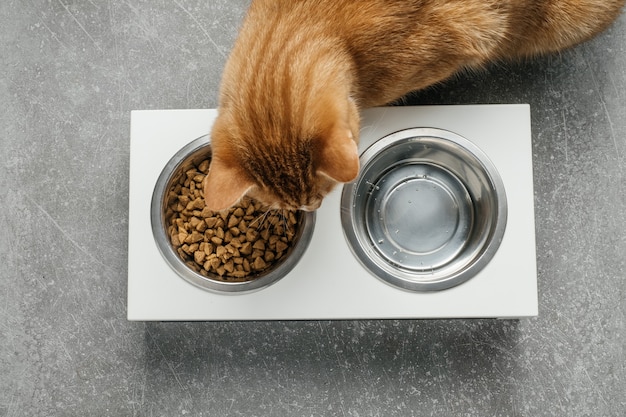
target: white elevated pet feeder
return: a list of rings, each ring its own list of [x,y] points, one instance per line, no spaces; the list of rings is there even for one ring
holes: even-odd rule
[[[391,107],[363,111],[360,144],[362,175],[354,183],[338,187],[328,195],[316,213],[311,239],[296,265],[282,278],[253,292],[232,293],[206,289],[191,280],[184,279],[167,262],[157,246],[151,223],[151,204],[158,179],[171,158],[192,141],[209,132],[217,110],[169,110],[133,111],[131,117],[131,144],[129,214],[128,320],[203,320],[404,319],[413,318],[518,318],[538,315],[530,119],[528,105],[475,105],[463,106]]]

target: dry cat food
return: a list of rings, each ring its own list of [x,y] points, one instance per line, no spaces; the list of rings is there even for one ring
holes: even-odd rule
[[[292,211],[269,211],[250,199],[245,199],[236,206],[222,212],[214,212],[206,208],[202,193],[203,187],[202,183],[208,171],[210,161],[207,159],[183,173],[178,181],[168,190],[166,215],[167,232],[173,246],[183,261],[192,269],[205,276],[211,276],[226,281],[248,281],[271,266],[285,256],[295,237],[299,215]]]

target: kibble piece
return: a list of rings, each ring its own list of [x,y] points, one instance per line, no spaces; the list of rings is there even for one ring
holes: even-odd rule
[[[284,252],[288,247],[288,245],[286,243],[279,240],[279,241],[276,242],[276,252]]]
[[[231,254],[233,257],[237,257],[241,256],[240,253],[240,252],[237,248],[230,244],[229,244],[225,247],[227,251],[227,252]]]
[[[208,159],[204,160],[198,165],[198,170],[203,173],[206,174],[208,173],[210,163]]]
[[[194,216],[194,217],[191,218],[189,223],[190,227],[195,228],[193,229],[197,228],[197,227],[201,220]]]
[[[243,278],[250,274],[246,271],[245,270],[239,271],[237,270],[232,273],[233,276],[237,278]]]
[[[208,271],[214,271],[223,263],[216,257],[209,257],[209,258],[204,265],[204,269]]]
[[[205,221],[207,225],[208,228],[214,228],[217,223],[217,217],[212,217],[212,216],[210,217],[205,217]]]
[[[252,245],[249,241],[245,241],[247,242],[243,243],[239,250],[240,250],[240,253],[244,255],[250,255],[252,252]]]
[[[197,225],[195,228],[198,232],[203,233],[207,228],[207,226],[204,220],[201,220]]]
[[[199,251],[194,252],[194,261],[199,264],[203,264],[204,260],[206,256],[206,253],[203,251],[197,250]]]
[[[193,230],[191,236],[190,235],[191,243],[195,243],[199,242],[203,240],[203,234],[195,230]]]
[[[238,249],[241,248],[242,244],[240,240],[236,237],[234,237],[230,240],[229,244]]]
[[[216,256],[217,254],[217,257],[223,257],[227,251],[227,250],[224,246],[221,245],[217,246],[217,247],[215,251]]]
[[[234,270],[234,262],[232,259],[230,260],[224,264],[224,269],[228,272],[232,273]]]
[[[240,220],[240,218],[234,215],[231,215],[228,220],[227,226],[229,229],[232,228],[238,224],[239,224]]]
[[[190,202],[190,199],[188,195],[179,195],[178,198],[178,202],[184,206],[186,207]]]
[[[264,270],[267,265],[265,261],[260,257],[258,257],[254,260],[253,267],[254,269],[259,270]]]
[[[254,229],[248,229],[246,232],[246,240],[249,242],[253,242],[257,239],[258,235],[258,231],[257,233]]]

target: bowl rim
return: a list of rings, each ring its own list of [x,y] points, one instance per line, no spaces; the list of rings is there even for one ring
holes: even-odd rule
[[[163,209],[163,200],[173,176],[181,165],[191,156],[203,149],[211,146],[210,135],[206,134],[193,140],[181,148],[168,160],[156,181],[152,195],[150,210],[151,227],[155,244],[168,265],[182,278],[189,283],[202,289],[221,294],[244,294],[266,288],[284,278],[298,263],[309,246],[313,234],[316,218],[316,212],[302,212],[300,226],[290,253],[286,257],[259,276],[246,281],[223,281],[204,276],[194,271],[185,264],[174,249],[166,232],[167,228]]]
[[[501,176],[492,161],[479,147],[468,139],[449,130],[429,127],[413,127],[393,132],[377,140],[364,150],[360,156],[361,169],[358,178],[344,185],[341,196],[341,220],[344,236],[353,254],[362,266],[378,279],[392,286],[406,290],[419,292],[426,291],[438,291],[452,288],[469,280],[481,271],[491,260],[500,246],[506,229],[508,210],[506,192]],[[488,186],[495,200],[493,211],[493,224],[488,232],[486,241],[481,243],[476,255],[469,262],[441,277],[419,280],[430,275],[419,273],[412,273],[399,268],[395,268],[382,257],[377,255],[375,260],[369,254],[375,250],[366,251],[363,244],[368,239],[357,234],[358,226],[354,213],[355,199],[358,186],[367,167],[376,160],[376,157],[400,142],[411,140],[419,141],[424,139],[449,142],[452,146],[463,149],[464,153],[471,155],[489,182]],[[468,187],[463,178],[458,178]]]

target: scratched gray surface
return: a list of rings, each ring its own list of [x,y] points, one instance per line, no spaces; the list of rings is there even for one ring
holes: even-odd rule
[[[220,74],[248,1],[162,0],[158,1],[4,0],[0,4],[0,416],[257,416],[624,416],[626,405],[626,207],[626,20],[624,16],[603,36],[561,55],[515,65],[499,65],[486,72],[466,75],[410,98],[408,103],[530,103],[532,107],[540,317],[515,321],[373,321],[213,323],[129,323],[125,318],[128,213],[129,113],[132,109],[215,107]]]

